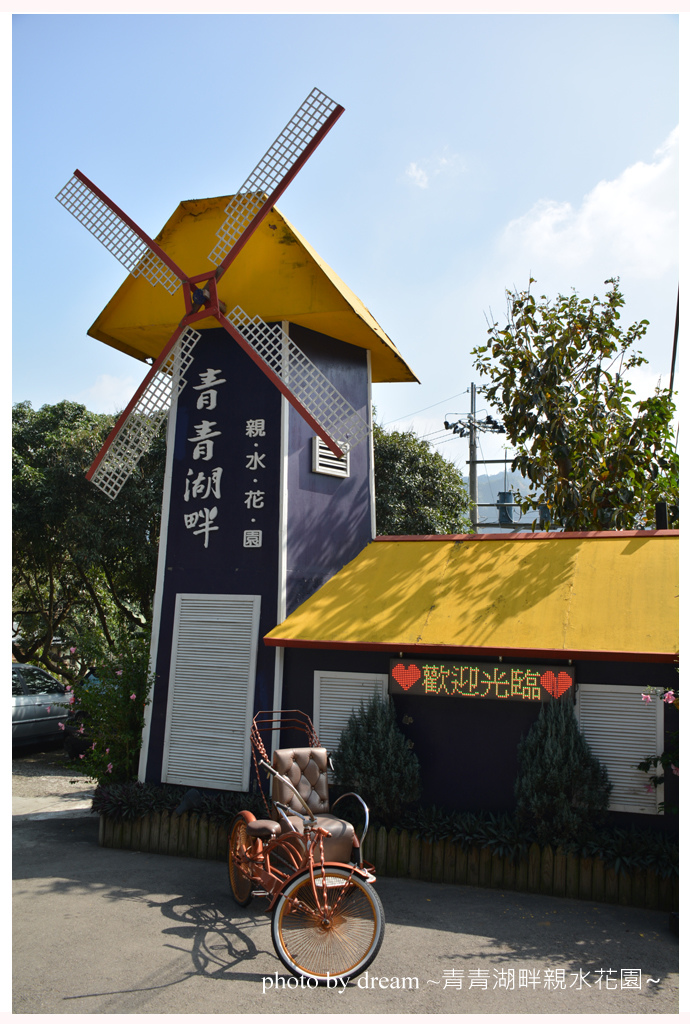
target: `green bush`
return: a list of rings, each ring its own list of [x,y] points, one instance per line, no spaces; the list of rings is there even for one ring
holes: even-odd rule
[[[398,727],[393,704],[377,696],[351,715],[333,757],[336,783],[358,792],[368,805],[373,818],[389,827],[397,822],[405,806],[418,799],[421,791],[418,759],[412,752],[409,742]]]
[[[104,783],[98,786],[94,795],[92,811],[117,821],[129,821],[139,819],[158,812],[174,812],[191,787],[130,781],[122,783]],[[260,794],[200,790],[192,810],[195,815],[206,815],[214,823],[229,826],[239,810],[249,810],[259,818],[266,816]]]
[[[488,847],[495,855],[509,857],[515,865],[527,857],[530,845],[535,842],[542,846],[561,847],[567,853],[582,857],[601,857],[607,867],[628,874],[635,868],[652,869],[665,878],[677,878],[679,873],[679,848],[677,836],[665,834],[648,829],[609,827],[599,828],[594,835],[584,836],[562,843],[555,834],[546,834],[542,827],[541,841],[537,836],[536,831],[518,823],[514,815],[455,811],[433,806],[407,810],[398,824],[398,828],[417,834],[423,839],[430,842],[444,841],[460,845],[463,849]]]
[[[89,745],[74,761],[74,768],[101,784],[107,782],[126,782],[137,778],[145,708],[148,704],[152,680],[149,676],[150,633],[141,629],[135,633],[122,633],[118,643],[119,657],[104,650],[97,637],[82,637],[79,652],[87,664],[93,664],[93,677],[75,686],[70,701],[72,712]]]
[[[520,826],[533,831],[538,842],[566,843],[573,840],[582,840],[591,835],[604,819],[612,787],[605,768],[593,754],[578,726],[571,700],[554,700],[543,705],[537,720],[518,746],[518,775],[515,786],[516,804],[516,819]]]

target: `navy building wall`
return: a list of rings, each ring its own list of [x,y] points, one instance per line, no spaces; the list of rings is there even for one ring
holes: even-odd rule
[[[349,478],[341,479],[312,473],[312,429],[290,405],[289,414],[286,526],[281,526],[281,460],[282,399],[279,390],[221,328],[202,331],[177,407],[164,578],[146,777],[156,782],[161,776],[171,660],[171,644],[177,594],[261,594],[260,638],[272,629],[279,619],[280,551],[285,544],[288,613],[354,557],[371,540],[370,445],[365,440],[351,453]],[[289,330],[293,338],[365,420],[370,416],[366,351],[291,324]],[[258,641],[254,711],[272,708],[274,702],[275,650]],[[261,530],[261,548],[244,546],[245,530]],[[212,458],[197,450],[198,435],[206,432],[213,447]],[[210,486],[207,480],[195,494],[194,483],[201,471],[208,479],[214,470],[221,473]],[[199,531],[208,512],[214,512],[207,535]],[[262,424],[259,432],[249,437],[246,424]],[[205,404],[201,396],[211,391],[217,394]],[[250,469],[252,452],[262,461]],[[262,492],[255,508],[251,492]],[[204,379],[213,380],[213,386],[204,387]],[[195,512],[201,517],[192,524]],[[211,378],[202,376],[213,369]]]
[[[412,742],[420,764],[423,791],[422,803],[455,810],[509,812],[516,806],[513,789],[517,771],[517,744],[539,715],[540,705],[491,700],[474,702],[466,698],[439,696],[433,698],[396,694],[392,698],[400,728]],[[390,664],[389,654],[286,648],[282,706],[300,708],[313,716],[313,681],[315,670],[388,674]],[[670,688],[677,687],[677,672],[673,664],[597,661],[573,661],[577,683],[585,683],[639,686],[641,694],[648,685]],[[678,832],[678,815],[654,815],[611,812],[610,819],[613,824]],[[678,779],[673,776],[665,783],[665,801],[670,805],[678,803]],[[664,708],[665,732],[678,730],[678,711],[671,705]],[[543,664],[554,664],[554,659],[545,660]]]
[[[287,615],[293,611],[365,547],[372,540],[370,475],[371,471],[370,444],[366,439],[350,452],[350,477],[345,479],[313,473],[311,458],[313,431],[291,407],[289,438],[287,551]],[[291,323],[290,336],[318,366],[330,381],[368,423],[370,417],[367,360],[367,351]]]
[[[243,351],[221,328],[204,331],[194,351],[194,361],[187,373],[187,384],[178,398],[165,572],[146,779],[160,780],[161,774],[175,604],[177,593],[220,594],[261,594],[260,638],[275,625],[277,613],[277,583],[279,538],[281,394]],[[272,706],[275,651],[258,642],[255,699],[257,706]],[[196,408],[204,384],[200,374],[210,368],[219,371],[215,408]],[[197,426],[205,420],[212,424],[213,458],[195,457]],[[205,496],[206,486],[195,498],[192,487],[200,472],[209,476],[215,468],[222,470],[219,486]],[[244,546],[244,532],[260,528],[263,542],[260,548]],[[207,545],[204,534],[196,532],[203,522],[204,511],[216,509]],[[264,420],[264,436],[248,436],[246,422]],[[247,493],[260,491],[259,508],[247,507]],[[247,466],[253,451],[265,457],[254,471]],[[189,516],[199,511],[201,519],[191,527]]]

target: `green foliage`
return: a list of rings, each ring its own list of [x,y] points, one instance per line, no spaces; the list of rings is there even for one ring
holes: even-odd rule
[[[388,827],[396,823],[405,805],[417,800],[420,794],[420,779],[418,758],[412,752],[408,741],[398,727],[393,704],[377,697],[360,706],[360,711],[351,715],[333,759],[337,783],[357,792],[367,803],[373,816]]]
[[[94,795],[92,811],[118,821],[131,821],[159,812],[172,812],[178,807],[187,791],[186,787],[138,782],[113,783],[109,781],[98,786]],[[259,793],[212,792],[200,791],[200,801],[194,806],[192,814],[207,815],[212,822],[229,826],[237,813],[243,809],[249,810],[259,818],[264,816],[263,804]]]
[[[649,777],[647,785],[655,788],[665,783],[668,772],[679,775],[679,731],[665,732],[667,738],[665,748],[661,755],[650,755],[635,767]],[[645,693],[649,695],[648,701],[654,696],[666,703],[671,703],[679,709],[679,691],[647,686]],[[670,804],[665,800],[659,803],[659,813],[666,813],[679,814],[679,805]]]
[[[679,850],[677,838],[650,830],[602,827],[592,835],[575,837],[564,843],[556,832],[549,833],[542,829],[540,838],[537,830],[519,822],[514,815],[448,811],[435,807],[414,809],[406,812],[398,824],[398,828],[419,834],[424,840],[432,842],[446,840],[467,849],[471,847],[489,848],[499,856],[510,857],[515,864],[526,857],[532,843],[562,847],[564,852],[583,857],[602,857],[606,867],[613,867],[616,873],[629,873],[635,868],[652,868],[663,877],[679,877]]]
[[[149,702],[149,694],[152,682],[148,672],[150,633],[142,630],[136,635],[124,631],[119,639],[119,656],[113,655],[98,635],[84,636],[81,642],[81,654],[93,667],[95,678],[75,685],[71,702],[72,711],[91,744],[73,763],[76,769],[101,784],[108,780],[115,782],[126,782],[136,778],[144,721],[144,711]]]
[[[461,475],[453,464],[431,449],[429,443],[419,438],[412,432],[386,432],[379,424],[373,424],[377,533],[381,535],[415,535],[468,533],[471,528],[469,513],[469,496]]]
[[[116,652],[120,623],[135,630],[151,622],[164,468],[164,439],[159,438],[115,500],[110,502],[84,475],[113,425],[114,417],[90,413],[81,405],[66,401],[34,411],[28,401],[13,406],[13,619],[17,626],[13,640],[13,652],[18,661],[38,664],[72,682],[86,669],[88,662],[68,663],[64,658],[67,648],[87,633],[100,630],[110,651]],[[53,647],[56,636],[63,641],[62,655]]]
[[[539,841],[554,841],[562,843],[585,838],[604,818],[612,788],[605,768],[592,753],[576,721],[572,702],[566,698],[545,703],[527,735],[518,745],[518,775],[515,786],[516,804],[516,819],[520,825],[531,828]]]
[[[488,344],[474,349],[476,369],[491,382],[481,389],[490,403],[501,414],[509,443],[516,449],[511,470],[520,472],[528,482],[528,492],[518,496],[523,514],[548,504],[551,525],[572,531],[653,527],[655,520],[655,503],[663,501],[678,506],[678,459],[671,426],[675,410],[671,394],[658,387],[651,398],[633,403],[633,392],[626,375],[646,361],[633,347],[644,336],[649,322],[644,319],[623,331],[619,323],[624,302],[617,279],[609,279],[605,301],[560,295],[553,304],[543,295],[538,302],[530,292],[508,292],[507,326],[490,325]]]

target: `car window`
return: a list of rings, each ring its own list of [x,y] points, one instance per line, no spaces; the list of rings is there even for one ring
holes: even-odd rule
[[[21,684],[21,680],[19,674],[13,671],[12,678],[12,696],[24,696],[24,690]]]
[[[21,674],[27,690],[30,694],[37,695],[51,694],[58,693],[63,694],[65,691],[63,685],[43,670],[32,666],[22,666]]]

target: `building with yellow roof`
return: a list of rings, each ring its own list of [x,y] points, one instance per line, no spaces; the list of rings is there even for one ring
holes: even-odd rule
[[[377,695],[394,701],[398,720],[419,758],[426,802],[462,810],[509,811],[513,806],[518,742],[536,719],[544,700],[573,700],[580,728],[614,784],[610,808],[620,823],[657,824],[660,802],[677,800],[677,778],[649,792],[647,778],[634,765],[664,749],[666,734],[677,729],[677,707],[658,698],[641,699],[649,686],[668,692],[678,688],[678,530],[589,533],[490,534],[446,537],[379,537],[265,636],[265,643],[284,651],[283,702],[310,712],[324,746],[336,748],[340,733],[362,702]]]

